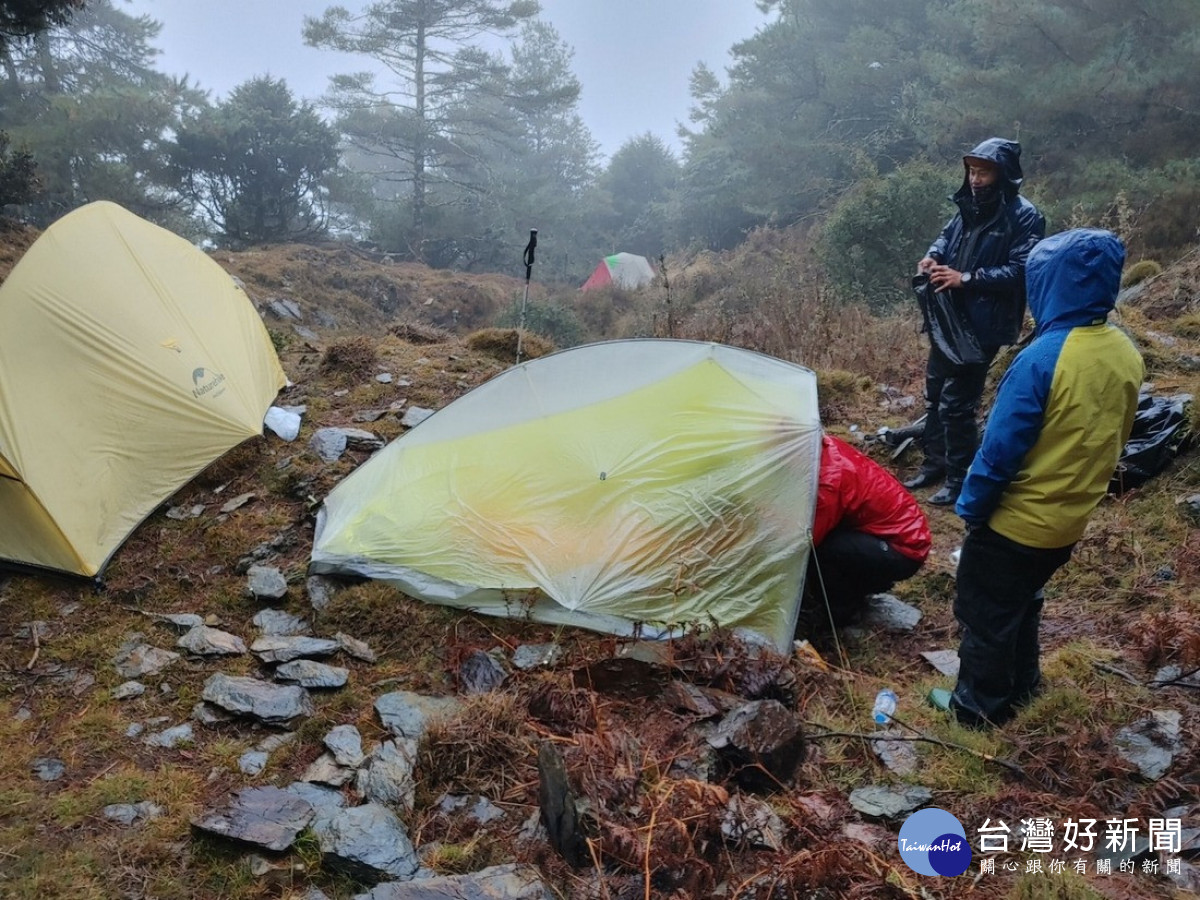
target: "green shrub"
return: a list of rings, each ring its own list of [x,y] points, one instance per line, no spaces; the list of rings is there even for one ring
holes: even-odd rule
[[[817,249],[819,258],[838,294],[845,299],[865,302],[874,309],[881,310],[911,297],[909,282],[918,262],[954,212],[953,206],[947,202],[948,175],[945,169],[919,160],[903,166],[884,177],[874,176],[859,182],[839,200],[822,227]]]
[[[547,337],[558,347],[566,348],[579,344],[582,340],[583,331],[578,318],[574,311],[561,305],[530,300],[525,308],[524,319],[524,330]],[[521,302],[515,301],[497,316],[495,326],[501,328],[520,328],[522,323]]]
[[[1154,260],[1143,259],[1125,269],[1121,281],[1121,287],[1131,287],[1160,274],[1163,270],[1161,264]]]

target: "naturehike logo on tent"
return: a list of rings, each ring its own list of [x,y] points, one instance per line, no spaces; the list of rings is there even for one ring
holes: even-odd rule
[[[226,375],[219,373],[208,373],[204,367],[194,369],[192,376],[194,385],[193,394],[197,399],[201,398],[217,389],[226,379]],[[206,374],[212,376],[205,381]],[[218,396],[219,391],[212,396]]]

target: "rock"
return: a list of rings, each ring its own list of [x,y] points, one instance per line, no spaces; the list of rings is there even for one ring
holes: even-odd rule
[[[842,833],[848,838],[873,849],[882,848],[896,845],[896,837],[889,831],[879,826],[865,823],[847,823],[842,828]]]
[[[143,695],[146,689],[144,685],[136,681],[131,680],[123,683],[112,690],[111,697],[116,700],[122,700],[134,698]]]
[[[864,626],[880,628],[890,632],[901,632],[913,630],[922,617],[920,610],[913,606],[902,601],[890,594],[877,594],[868,598],[868,604],[862,620]]]
[[[417,751],[417,741],[403,738],[393,741],[387,741],[376,747],[359,770],[356,777],[356,789],[367,801],[405,810],[412,810],[415,802],[415,783],[414,768]]]
[[[876,818],[897,819],[909,814],[931,802],[933,795],[929,789],[922,786],[894,786],[875,785],[853,790],[849,798],[852,807],[862,814]]]
[[[320,783],[340,788],[356,776],[354,770],[339,765],[331,752],[325,752],[310,764],[301,777],[301,781]]]
[[[250,594],[255,598],[276,600],[285,596],[288,589],[286,580],[278,568],[265,566],[251,565],[247,571],[247,587]]]
[[[293,324],[292,329],[298,336],[307,341],[316,342],[320,341],[320,336],[311,329],[303,325]]]
[[[308,446],[323,460],[330,463],[338,461],[346,450],[348,442],[346,435],[338,428],[322,428],[314,432],[309,441]]]
[[[304,799],[311,804],[314,809],[331,808],[343,808],[346,804],[346,798],[340,791],[324,785],[301,781],[297,781],[289,785],[286,790]]]
[[[312,715],[314,711],[311,700],[304,688],[294,685],[274,685],[256,678],[233,676],[217,673],[206,679],[202,695],[202,700],[238,715],[247,715],[268,723],[286,723],[298,717]]]
[[[263,637],[254,641],[249,650],[266,663],[280,663],[302,658],[325,657],[337,652],[341,646],[338,641],[320,638],[300,636],[290,637]]]
[[[204,505],[197,504],[190,507],[176,506],[168,509],[165,514],[167,518],[174,520],[181,521],[199,517],[204,511]]]
[[[351,421],[358,423],[369,423],[377,421],[387,415],[388,409],[373,409],[371,410],[364,410],[356,412],[352,417]]]
[[[32,760],[30,766],[33,773],[42,781],[51,782],[58,780],[65,774],[65,764],[58,758],[40,757]]]
[[[1114,737],[1114,744],[1119,755],[1136,766],[1143,777],[1149,780],[1156,780],[1162,777],[1172,764],[1174,755],[1182,749],[1180,734],[1181,713],[1174,710],[1154,710],[1151,714],[1120,730]]]
[[[243,789],[234,793],[227,805],[207,811],[198,818],[192,820],[192,825],[202,831],[259,846],[272,851],[281,852],[289,848],[301,831],[313,821],[314,809],[310,803],[296,794],[275,787],[268,786]]]
[[[711,718],[720,715],[721,711],[705,694],[698,686],[688,683],[675,680],[671,682],[664,693],[664,700],[674,709],[684,711],[702,718]]]
[[[201,724],[208,726],[217,725],[234,720],[234,716],[225,710],[201,700],[192,707],[192,718]]]
[[[481,694],[488,693],[500,687],[508,677],[499,661],[492,655],[481,650],[475,650],[464,659],[459,668],[459,681],[462,688],[467,694]]]
[[[142,741],[145,745],[169,749],[175,748],[184,743],[191,743],[194,739],[194,732],[191,723],[183,723],[171,728],[144,737]]]
[[[256,749],[263,752],[272,753],[281,748],[295,741],[297,737],[296,733],[288,732],[267,735],[258,744]]]
[[[378,804],[369,803],[358,807],[336,810],[324,810],[314,819],[312,828],[318,840],[326,865],[366,881],[375,882],[388,879],[409,880],[417,873],[419,862],[403,824],[389,809]]]
[[[362,764],[365,758],[362,746],[361,736],[357,728],[352,725],[346,724],[334,727],[325,737],[323,742],[332,754],[339,765],[355,768]]]
[[[269,760],[268,753],[256,750],[244,752],[239,758],[238,763],[239,770],[246,775],[255,776],[261,773],[265,768]]]
[[[486,868],[472,874],[437,876],[404,882],[390,882],[377,885],[366,893],[354,896],[353,900],[553,900],[554,895],[533,866],[512,863]]]
[[[720,826],[722,836],[732,843],[767,849],[778,852],[782,849],[785,836],[785,831],[782,821],[768,804],[752,796],[734,795],[728,801]]]
[[[385,445],[385,441],[374,433],[365,430],[354,428],[341,428],[341,432],[346,436],[348,448],[363,451],[374,451],[380,449]]]
[[[227,514],[237,510],[248,503],[256,497],[256,493],[248,492],[237,496],[231,499],[221,506],[220,511]]]
[[[385,384],[391,384],[393,381],[393,377],[391,373],[384,372],[376,375],[375,379],[378,383]]]
[[[241,638],[233,634],[203,625],[199,625],[191,629],[177,641],[177,646],[195,655],[207,656],[244,654],[248,651]]]
[[[454,698],[440,697],[430,697],[406,691],[398,691],[381,696],[376,700],[374,705],[382,724],[396,736],[418,740],[422,736],[429,721],[435,718],[452,716],[460,709],[461,703]]]
[[[266,308],[269,313],[277,318],[285,320],[299,320],[303,317],[300,308],[294,300],[282,298],[277,298],[271,300],[266,303]]]
[[[1200,494],[1194,494],[1177,500],[1176,502],[1182,514],[1194,525],[1200,525]]]
[[[102,811],[104,817],[125,826],[129,826],[139,819],[144,820],[150,820],[161,817],[166,811],[160,806],[150,801],[143,801],[133,804],[112,804],[104,807]]]
[[[306,621],[286,611],[274,608],[265,608],[256,613],[251,622],[266,636],[296,636],[309,634],[310,629]]]
[[[576,868],[586,865],[590,857],[576,796],[570,785],[563,760],[558,750],[549,742],[544,742],[539,749],[538,758],[539,786],[538,796],[542,822],[546,829],[550,844],[571,866]]]
[[[518,646],[512,655],[512,663],[515,668],[522,670],[527,670],[539,667],[549,667],[558,663],[564,655],[561,647],[553,643],[544,643],[540,644],[530,644]]]
[[[177,614],[162,614],[154,616],[155,620],[173,629],[178,633],[182,635],[198,626],[206,624],[205,619],[194,613],[179,613]]]
[[[126,729],[124,733],[126,738],[134,739],[138,737],[143,733],[145,726],[140,723],[131,723]]]
[[[1191,667],[1186,673],[1179,665],[1169,665],[1160,668],[1155,674],[1150,684],[1151,687],[1160,687],[1177,686],[1191,688],[1200,687],[1200,670]]]
[[[872,735],[871,748],[889,770],[900,775],[907,775],[915,773],[918,769],[919,761],[917,752],[911,741],[896,740],[895,737],[902,734],[899,730],[888,732],[878,732]]]
[[[738,783],[751,790],[774,791],[790,779],[805,753],[805,742],[799,719],[775,699],[749,702],[727,714],[716,726],[707,738],[708,744],[716,750],[723,764],[727,766]]]
[[[956,650],[945,649],[934,651],[925,651],[920,654],[926,660],[939,672],[949,677],[956,678],[960,667],[960,662]]]
[[[364,642],[342,632],[336,632],[335,638],[339,643],[343,651],[352,657],[368,663],[374,663],[378,660],[376,653]]]
[[[306,688],[313,689],[336,689],[345,686],[348,680],[348,669],[332,666],[306,659],[299,659],[282,664],[275,671],[275,678],[284,681],[295,682]]]
[[[318,612],[324,611],[332,601],[336,585],[331,580],[318,575],[307,577],[305,584],[308,597],[312,608]]]
[[[122,678],[137,679],[156,675],[180,658],[180,654],[156,648],[145,643],[137,643],[121,650],[113,660],[117,672]]]
[[[405,412],[401,420],[401,424],[408,428],[414,428],[434,414],[434,410],[429,409],[417,406],[410,406]]]

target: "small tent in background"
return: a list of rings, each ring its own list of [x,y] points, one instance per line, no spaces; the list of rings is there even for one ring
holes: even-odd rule
[[[111,203],[97,202],[76,210],[56,222],[33,244],[0,288],[0,561],[96,576],[129,533],[165,499],[227,450],[262,432],[264,415],[286,379],[260,316],[228,273],[185,240]]]
[[[318,516],[311,569],[316,572],[351,574],[386,580],[413,597],[499,616],[522,617],[620,634],[666,634],[691,624],[720,624],[785,651],[791,647],[809,549],[821,442],[814,373],[807,369],[742,349],[689,341],[633,340],[586,345],[521,364],[466,394],[376,454],[329,493]]]
[[[582,285],[581,290],[587,290],[609,286],[614,286],[625,289],[635,289],[651,282],[655,276],[654,269],[645,257],[623,252],[605,257],[598,265],[586,282]]]

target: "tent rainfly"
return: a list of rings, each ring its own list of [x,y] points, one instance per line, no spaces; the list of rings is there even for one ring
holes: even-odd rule
[[[264,325],[246,295],[220,266],[183,239],[109,202],[97,202],[73,211],[48,228],[22,258],[0,288],[0,561],[88,576],[100,575],[109,558],[137,525],[175,491],[227,450],[262,432],[264,415],[286,379]]]
[[[649,261],[643,256],[623,252],[608,256],[602,259],[586,282],[582,285],[581,290],[588,290],[612,285],[624,289],[636,289],[649,283],[655,278],[655,272]]]
[[[627,340],[586,345],[518,365],[461,397],[378,453],[330,492],[319,514],[310,570],[383,579],[416,598],[499,616],[520,617],[620,634],[664,636],[694,625],[718,624],[786,652],[793,638],[811,539],[821,441],[814,372],[758,353],[715,344],[667,340]]]

